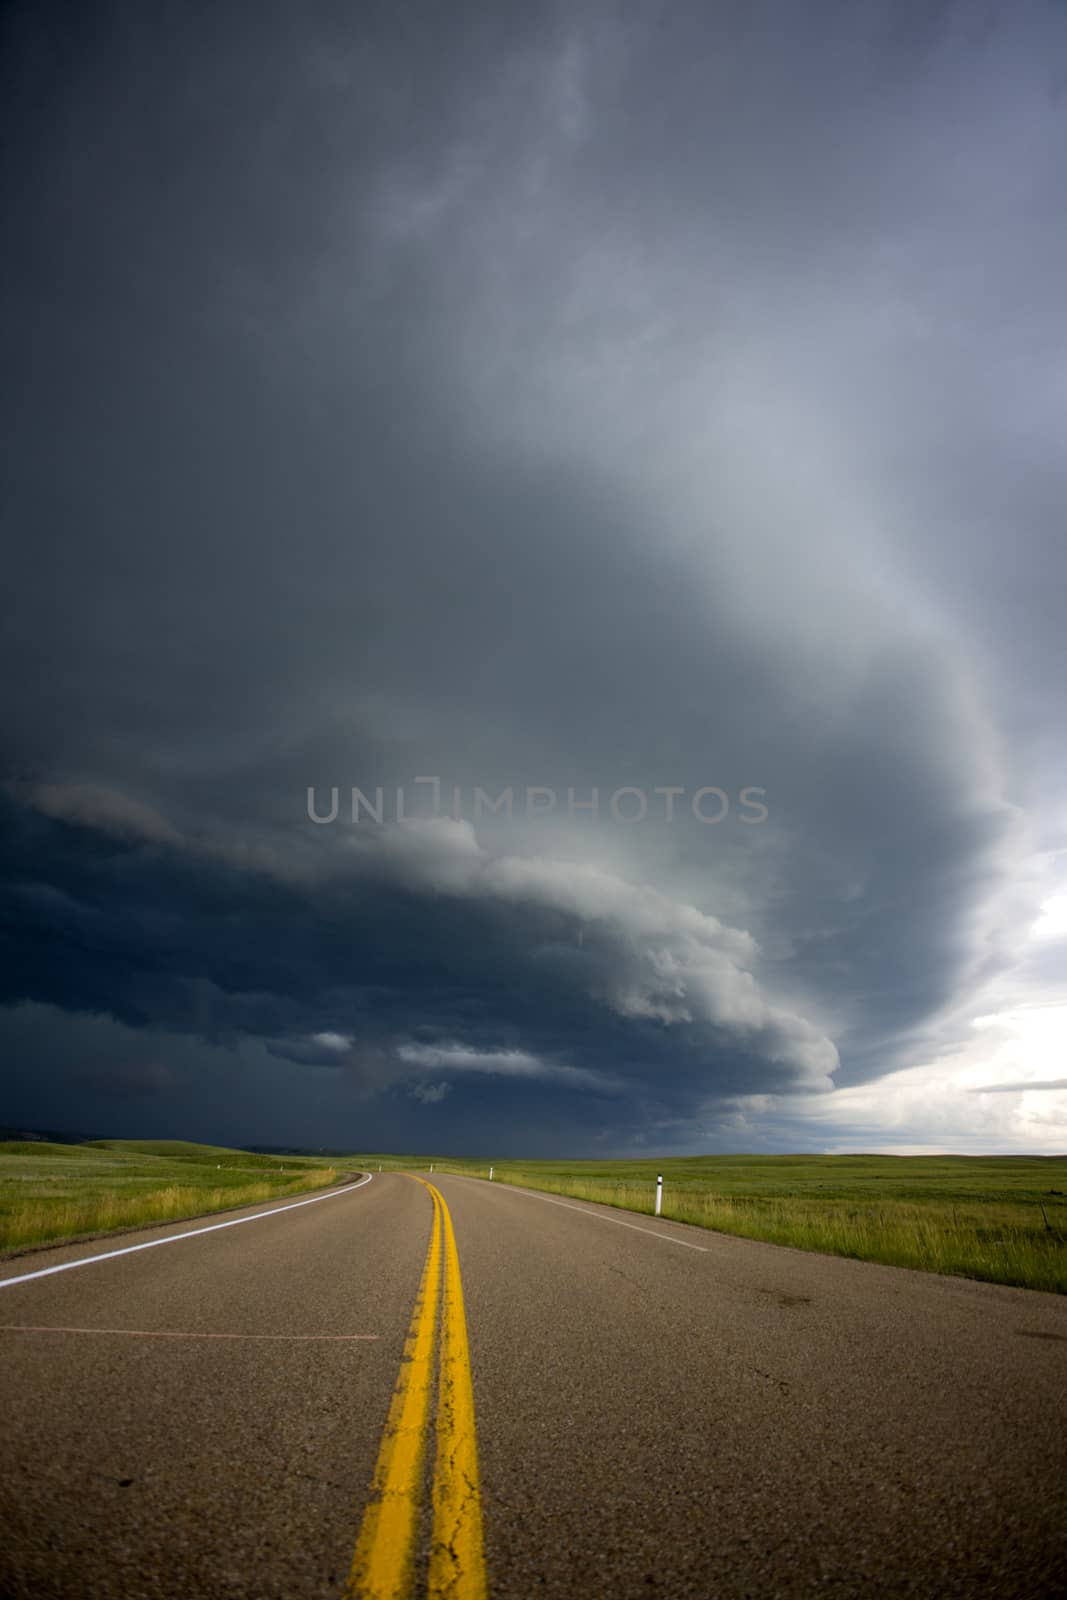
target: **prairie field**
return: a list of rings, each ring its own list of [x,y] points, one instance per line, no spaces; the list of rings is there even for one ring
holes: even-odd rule
[[[267,1155],[181,1141],[135,1141],[109,1140],[83,1144],[53,1144],[40,1141],[0,1141],[0,1252],[11,1253],[47,1243],[186,1218],[319,1188],[337,1180],[338,1170],[320,1158]]]
[[[653,1215],[657,1173],[664,1176],[662,1216],[722,1232],[809,1250],[1067,1294],[1067,1157],[987,1156],[897,1156],[861,1155],[714,1156],[632,1161],[494,1161],[494,1181]],[[445,1158],[433,1158],[435,1171],[487,1178],[488,1163]],[[425,1170],[431,1158],[363,1157],[363,1163]]]
[[[664,1175],[663,1218],[807,1250],[1067,1294],[1067,1157],[987,1156],[898,1156],[860,1155],[737,1155],[613,1161],[494,1161],[494,1181],[654,1215],[657,1174]],[[108,1141],[72,1145],[33,1141],[0,1143],[0,1252],[15,1252],[43,1244],[191,1217],[323,1187],[355,1169],[434,1171],[487,1179],[488,1161],[389,1154],[337,1156],[270,1155],[179,1141]]]

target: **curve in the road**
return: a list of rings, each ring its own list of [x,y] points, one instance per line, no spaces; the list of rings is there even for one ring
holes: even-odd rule
[[[178,1242],[203,1234],[211,1233],[257,1221],[286,1211],[332,1199],[360,1188],[371,1181],[371,1175],[367,1174],[357,1182],[317,1195],[242,1217],[191,1229],[179,1234],[170,1235],[114,1250],[103,1252],[0,1280],[0,1289],[9,1287],[103,1261]],[[55,1244],[62,1245],[64,1241],[58,1239]]]

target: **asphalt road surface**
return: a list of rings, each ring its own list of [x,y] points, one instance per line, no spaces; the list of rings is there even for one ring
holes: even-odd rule
[[[236,1600],[398,1594],[477,1599],[790,1596],[1051,1597],[1067,1593],[1067,1299],[798,1252],[469,1179],[413,1177],[376,1173],[370,1182],[305,1204],[248,1208],[249,1225],[181,1224],[22,1256],[0,1264],[0,1594],[24,1600]],[[130,1246],[183,1235],[175,1244],[130,1251]],[[76,1260],[85,1266],[12,1282]]]

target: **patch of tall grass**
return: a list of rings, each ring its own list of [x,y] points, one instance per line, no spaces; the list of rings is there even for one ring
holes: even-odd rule
[[[18,1250],[49,1242],[174,1221],[261,1202],[325,1186],[338,1180],[335,1168],[312,1169],[274,1182],[264,1181],[209,1187],[175,1183],[126,1193],[113,1187],[84,1185],[72,1193],[38,1194],[23,1199],[17,1196],[0,1214],[0,1250]]]
[[[671,1182],[670,1162],[663,1163],[666,1180],[661,1216],[729,1234],[801,1249],[1058,1293],[1067,1293],[1067,1207],[1056,1193],[1043,1204],[1007,1191],[999,1195],[950,1194],[912,1199],[880,1196],[871,1184],[854,1194],[724,1194],[693,1180]],[[508,1162],[495,1168],[495,1181],[654,1215],[656,1182],[647,1176],[631,1182],[595,1177],[580,1172],[569,1178]],[[487,1175],[483,1164],[440,1162],[435,1170]],[[761,1168],[772,1182],[773,1169]]]

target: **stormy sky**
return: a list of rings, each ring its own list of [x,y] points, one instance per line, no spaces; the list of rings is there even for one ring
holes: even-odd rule
[[[1059,3],[553,4],[35,4],[0,10],[5,616],[2,649],[0,1123],[100,1134],[520,1156],[806,1149],[1062,1151],[1067,1143],[1067,771],[1062,730],[1067,579],[1067,10]]]

